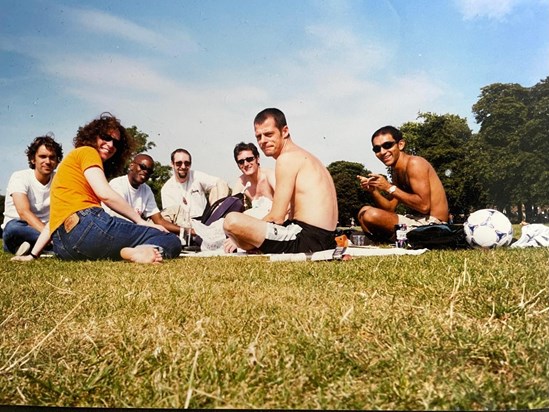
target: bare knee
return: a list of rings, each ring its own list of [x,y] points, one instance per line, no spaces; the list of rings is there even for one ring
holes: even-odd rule
[[[361,225],[368,225],[366,224],[371,223],[375,222],[377,217],[378,213],[377,214],[378,209],[374,207],[370,206],[363,206],[360,210],[358,214],[358,220]]]
[[[386,232],[385,223],[387,216],[387,212],[381,209],[371,206],[365,206],[360,209],[358,215],[358,219],[359,223],[364,231],[375,234],[380,233]]]
[[[398,222],[398,218],[396,214],[382,209],[370,206],[365,206],[359,211],[358,218],[359,222],[363,230],[376,235],[387,236],[392,234],[394,226]]]
[[[223,228],[226,233],[233,233],[235,229],[236,228],[240,226],[239,222],[241,221],[240,217],[241,213],[234,212],[230,212],[225,216],[223,224]]]

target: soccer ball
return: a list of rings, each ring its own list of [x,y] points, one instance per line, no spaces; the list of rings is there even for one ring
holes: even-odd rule
[[[508,218],[502,213],[493,209],[481,209],[471,214],[464,224],[464,229],[466,240],[470,246],[480,248],[493,248],[507,246],[511,243],[513,236],[513,230],[512,225]]]

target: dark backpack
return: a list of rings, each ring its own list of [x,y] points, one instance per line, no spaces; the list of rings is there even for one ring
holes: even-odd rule
[[[225,217],[228,213],[233,212],[243,212],[245,208],[244,203],[244,194],[239,192],[238,194],[221,198],[216,201],[209,207],[205,211],[201,218],[201,222],[206,225],[209,225],[214,222],[220,219]]]
[[[214,222],[224,217],[231,212],[243,212],[245,208],[244,203],[244,193],[238,193],[238,194],[221,198],[214,202],[211,206],[207,207],[200,220],[200,222],[208,226]],[[202,239],[199,235],[194,235],[191,242],[191,246],[186,246],[184,250],[199,250],[202,243]]]
[[[466,240],[463,225],[457,224],[431,224],[412,229],[407,234],[407,239],[408,243],[412,249],[420,249],[424,248],[431,249],[464,249],[470,247]]]

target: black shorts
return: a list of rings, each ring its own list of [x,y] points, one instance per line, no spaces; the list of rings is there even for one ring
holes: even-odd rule
[[[265,240],[259,248],[264,253],[270,253],[274,254],[281,253],[311,253],[323,250],[333,249],[336,247],[335,236],[335,231],[330,231],[296,220],[291,220],[279,225],[272,223],[268,223],[268,232]]]

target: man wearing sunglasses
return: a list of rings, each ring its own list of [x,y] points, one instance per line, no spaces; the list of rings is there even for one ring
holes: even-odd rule
[[[172,152],[171,157],[171,163],[173,170],[173,175],[163,186],[161,190],[162,212],[163,216],[181,216],[182,214],[174,211],[187,210],[190,212],[190,218],[199,219],[203,214],[208,202],[211,204],[220,198],[227,196],[229,191],[228,184],[223,180],[200,171],[191,170],[192,162],[191,154],[187,150],[179,148]],[[176,218],[173,223],[177,223],[180,220]],[[206,198],[206,193],[210,194]]]
[[[271,209],[275,186],[275,175],[274,170],[260,167],[259,159],[260,155],[256,146],[252,143],[247,143],[241,142],[235,146],[233,153],[238,167],[242,173],[235,183],[232,188],[232,193],[240,193],[246,188],[244,193],[252,207],[245,211],[245,213],[254,217],[261,218],[267,214]]]
[[[139,154],[134,157],[129,166],[127,175],[122,176],[112,179],[108,184],[128,202],[144,220],[151,219],[154,223],[162,226],[172,233],[179,235],[180,231],[180,227],[170,222],[163,218],[157,206],[152,189],[145,183],[153,176],[154,165],[154,161],[152,157],[146,154]],[[113,216],[117,216],[124,219],[125,217],[117,213],[103,204],[105,211]]]
[[[276,159],[275,169],[276,185],[271,211],[260,220],[242,213],[234,212],[228,214],[224,221],[224,230],[229,237],[224,246],[226,252],[231,252],[237,247],[246,250],[258,249],[264,253],[307,253],[336,248],[335,235],[338,213],[335,187],[331,176],[326,168],[318,158],[295,143],[291,137],[284,113],[275,108],[268,108],[257,114],[254,120],[254,130],[258,145],[266,156]]]
[[[388,240],[393,237],[395,224],[406,224],[408,229],[433,223],[444,223],[448,221],[448,204],[444,188],[432,165],[425,159],[419,156],[413,156],[404,152],[405,143],[401,131],[392,126],[386,126],[377,130],[372,136],[372,149],[377,157],[391,172],[392,182],[388,181],[385,177],[379,174],[371,174],[367,177],[357,176],[363,189],[370,192],[377,207],[371,206],[365,206],[359,211],[358,219],[364,232],[379,240]],[[396,214],[395,210],[399,203],[407,207],[412,213],[404,215]]]

